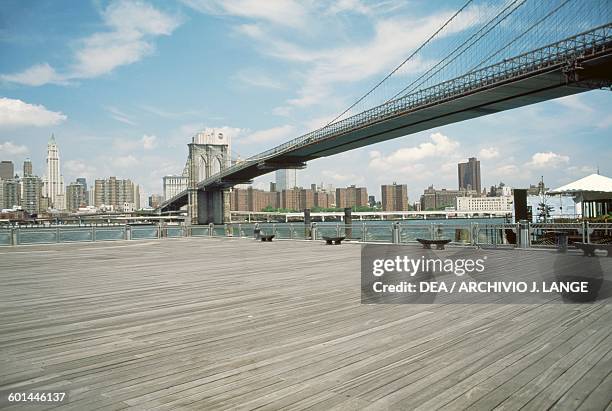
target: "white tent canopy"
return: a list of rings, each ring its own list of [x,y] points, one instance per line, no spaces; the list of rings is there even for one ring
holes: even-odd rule
[[[608,214],[612,211],[612,179],[598,174],[592,174],[568,184],[555,189],[548,192],[548,194],[571,195],[578,208],[582,217],[595,217]]]
[[[548,192],[548,194],[571,194],[581,199],[579,200],[593,200],[612,199],[612,179],[598,174],[592,174],[585,177],[555,189]]]

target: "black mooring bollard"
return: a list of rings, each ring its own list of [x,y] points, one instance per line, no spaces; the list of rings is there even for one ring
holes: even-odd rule
[[[352,238],[352,208],[348,207],[344,209],[344,213],[345,233],[345,237],[348,239]]]
[[[311,210],[309,209],[304,209],[304,238],[306,239],[311,238]]]

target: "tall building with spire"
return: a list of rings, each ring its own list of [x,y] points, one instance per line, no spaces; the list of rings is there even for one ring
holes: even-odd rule
[[[65,209],[65,193],[63,177],[61,173],[59,152],[54,135],[52,134],[48,144],[48,148],[46,162],[46,173],[43,184],[43,196],[48,197],[52,207],[61,210]]]

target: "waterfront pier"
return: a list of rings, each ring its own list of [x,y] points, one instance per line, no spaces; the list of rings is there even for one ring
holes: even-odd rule
[[[602,303],[584,304],[370,305],[360,304],[360,245],[326,247],[323,242],[287,241],[264,243],[245,238],[189,237],[177,239],[37,245],[0,248],[2,289],[0,327],[0,389],[4,391],[68,391],[69,401],[59,407],[63,410],[108,409],[317,409],[489,409],[499,406],[509,409],[606,409],[612,399],[612,305]],[[550,250],[496,250],[506,254],[509,262],[520,256],[523,261]]]

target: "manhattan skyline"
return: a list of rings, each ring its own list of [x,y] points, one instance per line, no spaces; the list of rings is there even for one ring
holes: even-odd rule
[[[32,159],[35,174],[43,176],[48,137],[54,133],[62,152],[62,171],[66,182],[85,176],[89,181],[114,175],[141,183],[146,194],[161,193],[161,176],[182,173],[191,136],[204,128],[214,128],[231,137],[233,151],[244,158],[321,126],[407,56],[413,47],[394,38],[413,38],[416,45],[427,35],[410,28],[423,21],[437,21],[457,7],[457,2],[416,3],[386,2],[375,5],[358,2],[303,4],[285,1],[285,6],[267,10],[247,1],[238,9],[233,2],[185,1],[172,3],[131,1],[83,2],[66,7],[62,2],[39,2],[27,5],[9,1],[0,13],[6,24],[1,34],[0,87],[0,158],[20,165],[27,156]],[[324,182],[340,188],[354,183],[376,194],[381,184],[406,183],[410,199],[416,199],[427,186],[457,188],[457,163],[476,156],[481,162],[483,188],[503,181],[514,188],[536,183],[542,174],[548,186],[555,187],[597,171],[611,176],[609,142],[612,120],[609,110],[612,99],[608,91],[595,91],[438,128],[311,162],[298,176],[299,185]],[[266,189],[275,178],[273,173],[258,178],[254,186]],[[355,69],[343,77],[347,67]]]

